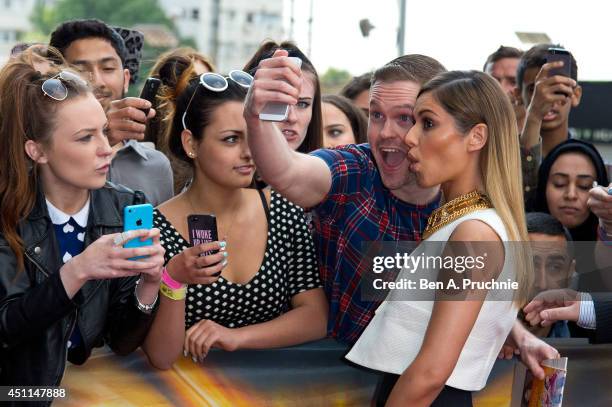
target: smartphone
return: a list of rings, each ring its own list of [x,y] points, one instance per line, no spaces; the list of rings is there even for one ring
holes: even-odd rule
[[[161,84],[161,80],[157,78],[149,77],[145,82],[141,93],[139,97],[142,99],[148,100],[153,105],[158,91]],[[150,109],[142,109],[147,117]]]
[[[218,240],[217,224],[215,215],[209,214],[192,214],[187,217],[189,238],[192,247],[202,244],[213,242]],[[213,250],[201,253],[201,256],[204,256],[217,253],[217,250]]]
[[[202,244],[213,242],[218,240],[217,224],[215,215],[209,214],[192,214],[187,217],[189,238],[190,243],[192,247]],[[205,256],[218,253],[218,250],[211,250],[200,254],[200,256]],[[214,277],[221,275],[221,270],[213,275]]]
[[[546,63],[561,61],[564,63],[563,67],[551,69],[549,72],[549,76],[560,75],[572,78],[571,77],[571,56],[570,52],[564,49],[560,48],[548,48],[547,52]]]
[[[144,229],[151,229],[153,226],[153,206],[150,204],[142,204],[140,205],[132,205],[124,207],[124,231]],[[130,240],[124,244],[124,248],[131,248],[144,247],[153,245],[153,240],[150,238],[143,241],[139,238],[135,238]],[[134,260],[148,257],[146,256],[139,256],[141,257],[130,258],[130,260]]]
[[[259,115],[260,120],[267,121],[272,121],[281,122],[286,120],[288,116],[289,109],[289,105],[283,103],[275,102],[268,102],[264,107],[262,111]],[[292,63],[293,63],[299,68],[301,68],[302,60],[297,57],[289,57]]]

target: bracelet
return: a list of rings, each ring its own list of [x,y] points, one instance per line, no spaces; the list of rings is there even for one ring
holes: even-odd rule
[[[164,282],[162,281],[160,285],[160,290],[161,294],[170,299],[176,301],[180,301],[185,299],[187,290],[186,285],[178,289],[174,289],[170,287]]]
[[[612,235],[607,233],[603,227],[604,226],[598,225],[598,230],[599,240],[607,246],[608,246],[612,245]]]
[[[175,280],[171,277],[166,267],[164,267],[162,273],[162,282],[166,284],[169,288],[176,290],[180,289],[185,287],[186,285]]]
[[[145,304],[141,303],[138,297],[137,291],[138,285],[139,285],[141,280],[139,278],[136,283],[135,288],[134,295],[137,308],[142,312],[149,315],[152,314],[153,311],[155,307],[158,297],[157,292],[154,301],[150,304]]]

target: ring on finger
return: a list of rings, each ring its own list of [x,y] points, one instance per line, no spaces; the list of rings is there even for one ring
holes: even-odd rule
[[[122,246],[125,242],[126,241],[125,237],[124,232],[121,232],[119,235],[114,238],[113,243],[117,246]]]

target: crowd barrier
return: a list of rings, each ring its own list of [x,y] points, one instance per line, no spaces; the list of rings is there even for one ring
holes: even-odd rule
[[[54,405],[63,406],[103,405],[108,406],[217,406],[245,407],[260,406],[369,406],[379,375],[373,372],[350,365],[342,359],[348,348],[332,340],[327,339],[294,347],[269,350],[250,350],[231,352],[212,350],[202,364],[196,364],[189,358],[182,358],[168,371],[159,371],[149,365],[142,350],[125,357],[118,357],[106,348],[99,350],[82,366],[68,365],[62,384],[68,395],[66,399],[55,401]],[[567,379],[563,406],[608,407],[612,405],[612,345],[591,345],[580,339],[562,339],[549,342],[569,358]],[[474,395],[474,407],[493,407],[510,406],[514,364],[520,362],[513,360],[498,360],[488,381],[486,388]]]

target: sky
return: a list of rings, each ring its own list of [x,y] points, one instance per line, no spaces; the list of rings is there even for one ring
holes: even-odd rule
[[[530,45],[521,43],[515,32],[544,32],[556,43],[560,43],[574,54],[578,64],[578,80],[595,80],[612,81],[612,21],[612,2],[605,0],[556,0],[515,0],[506,2],[475,0],[454,1],[450,0],[407,0],[405,53],[420,53],[436,58],[449,69],[481,69],[486,58],[502,44],[528,50]],[[323,73],[330,67],[345,69],[355,76],[382,65],[399,55],[396,44],[399,8],[399,0],[313,0],[312,40],[310,57],[319,72]],[[311,0],[294,0],[294,39],[303,51],[308,51],[308,24]],[[359,20],[367,17],[375,27],[367,38],[362,37],[359,28]],[[285,32],[289,34],[291,0],[285,0]]]

